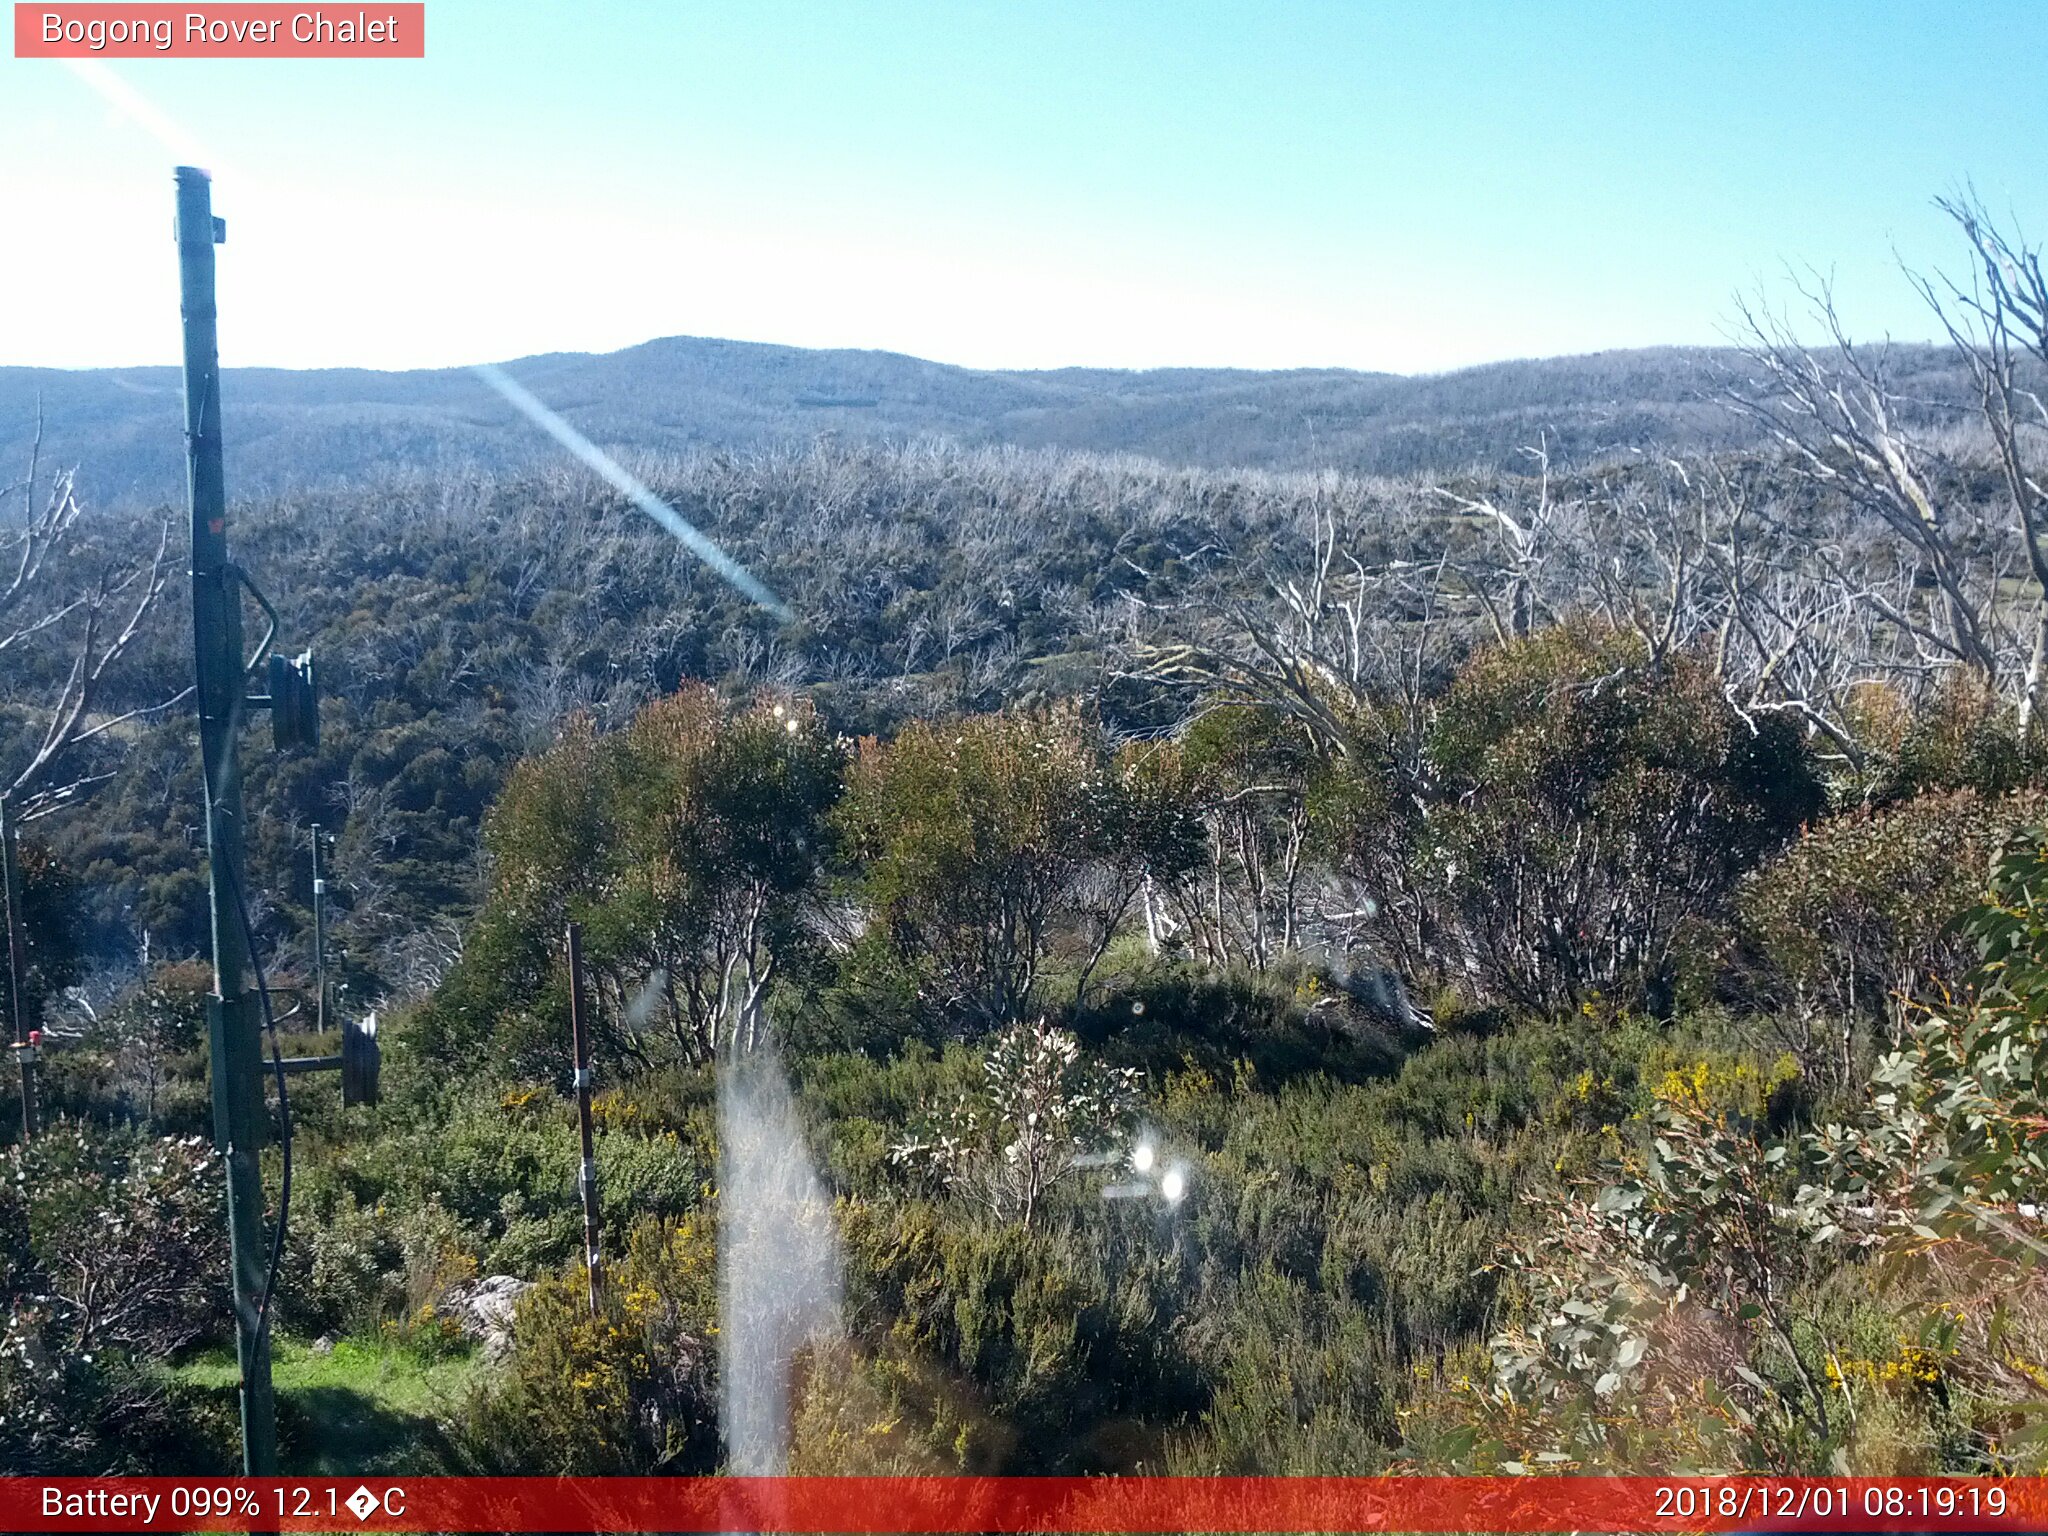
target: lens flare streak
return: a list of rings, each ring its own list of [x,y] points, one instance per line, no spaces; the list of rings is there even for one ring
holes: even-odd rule
[[[494,364],[478,364],[471,370],[509,403],[600,476],[703,561],[727,583],[780,620],[789,621],[792,613],[773,592],[614,460]]]

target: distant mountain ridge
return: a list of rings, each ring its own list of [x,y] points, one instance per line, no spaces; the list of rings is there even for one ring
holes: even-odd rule
[[[1709,398],[1735,353],[1711,349],[1659,348],[1494,364],[1439,375],[1411,376],[1330,369],[974,370],[881,351],[823,350],[676,336],[605,354],[547,353],[502,365],[514,377],[600,444],[637,450],[743,449],[833,435],[894,440],[938,436],[965,442],[1137,454],[1167,463],[1393,474],[1516,466],[1541,433],[1567,458],[1733,445],[1747,434]],[[229,369],[223,387],[231,495],[252,495],[413,470],[519,467],[560,453],[467,370]],[[45,463],[77,464],[86,493],[106,501],[181,500],[183,483],[181,383],[175,367],[69,370],[0,367],[0,484],[21,474],[40,397],[46,423]],[[1945,353],[1919,346],[1897,353],[1909,373],[1946,371]]]

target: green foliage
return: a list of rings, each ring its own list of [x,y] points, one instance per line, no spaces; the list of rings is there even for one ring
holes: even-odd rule
[[[1169,749],[1154,749],[1163,760],[1153,773],[1176,778],[1178,792],[1199,816],[1202,838],[1172,872],[1181,876],[1168,890],[1185,935],[1179,941],[1219,967],[1236,961],[1262,971],[1295,948],[1301,923],[1304,878],[1313,859],[1308,841],[1316,795],[1326,791],[1333,775],[1299,724],[1274,709],[1223,704],[1202,713]]]
[[[1873,1073],[1871,1100],[1861,1117],[1824,1126],[1811,1137],[1811,1154],[1825,1179],[1803,1192],[1804,1202],[1824,1233],[1900,1253],[1961,1238],[2021,1264],[2032,1264],[2042,1246],[2027,1230],[2048,1163],[2040,1129],[2048,1122],[2048,845],[2039,829],[2028,829],[1996,861],[1989,898],[1965,917],[1962,931],[1979,946],[1970,1004],[1929,1014],[1914,1027],[1906,1047],[1884,1056]]]
[[[1056,488],[988,458],[834,453],[677,472],[692,517],[746,527],[823,587],[816,622],[774,637],[635,531],[623,511],[496,486],[465,507],[355,506],[342,587],[288,595],[336,644],[322,755],[253,769],[251,843],[270,903],[262,935],[286,975],[303,949],[303,822],[341,824],[336,911],[350,986],[432,994],[391,1031],[384,1105],[341,1113],[325,1084],[305,1082],[285,1330],[476,1372],[452,1459],[500,1471],[704,1470],[716,1463],[710,1234],[714,1052],[778,1037],[846,1233],[848,1332],[798,1395],[832,1423],[803,1464],[834,1472],[833,1451],[988,1471],[1375,1471],[1388,1465],[1821,1468],[1842,1445],[1841,1384],[1912,1453],[1957,1457],[2015,1397],[1988,1343],[1929,1365],[1888,1340],[1855,1254],[1913,1240],[1848,1220],[1871,1203],[1924,1218],[1932,1171],[1885,1140],[1886,1105],[1826,1146],[1796,1139],[1819,1090],[1752,1042],[1773,1020],[1688,1013],[1687,997],[1802,1005],[1837,1030],[1847,977],[1919,967],[1976,831],[1963,797],[1904,802],[1820,830],[1729,896],[1821,804],[1803,747],[1774,716],[1737,716],[1708,665],[1578,622],[1467,659],[1432,653],[1389,699],[1358,699],[1342,754],[1277,708],[1216,706],[1176,733],[1177,702],[1119,677],[1083,708],[1046,702],[1104,672],[1102,613],[1134,594],[1193,610],[1230,589],[1188,553],[1227,527],[1247,571],[1290,543],[1301,487],[1086,469]],[[99,825],[67,834],[97,952],[120,950],[131,911],[162,954],[202,943],[182,807],[195,795],[186,741],[146,729]],[[171,1123],[200,1104],[190,1033],[202,977],[155,975],[110,1010],[105,1036],[69,1050],[79,1103]],[[583,1301],[560,931],[583,924],[601,1076],[597,1154],[612,1285],[597,1320]],[[1873,802],[1934,782],[2010,788],[1998,732],[1903,718]],[[1189,1178],[1184,1202],[1101,1201],[1073,1160],[1136,1124]],[[467,1356],[446,1304],[480,1273],[536,1277],[503,1364]],[[2025,1125],[1984,1110],[1982,1145],[1957,1140],[1969,1198],[2011,1222],[2018,1195],[1982,1181]],[[1931,1125],[1978,1047],[1930,1041],[1906,1104]],[[1401,979],[1448,986],[1434,1036],[1404,1009]],[[910,1146],[966,1199],[929,1199],[890,1153]],[[1333,481],[1326,498],[1362,528],[1390,494]],[[1040,519],[1013,549],[990,531],[1024,489]],[[1729,975],[1720,935],[1734,916],[1758,964]],[[810,703],[748,689],[798,675],[818,682]],[[815,711],[877,735],[851,756]],[[1617,1194],[1561,1197],[1594,1174]]]
[[[21,999],[26,1028],[35,1028],[42,1022],[49,1000],[78,979],[84,957],[78,918],[79,894],[75,875],[39,840],[18,837],[15,851],[22,908],[21,922],[23,970]],[[0,1003],[7,1002],[9,991],[0,987]]]
[[[839,793],[840,750],[805,703],[764,697],[742,711],[727,708],[708,687],[692,685],[643,709],[627,731],[602,737],[587,717],[572,721],[556,745],[518,765],[488,823],[493,885],[475,936],[448,987],[419,1023],[422,1046],[443,1057],[493,1041],[528,1075],[563,1070],[567,994],[557,947],[566,921],[581,921],[595,1032],[607,1059],[702,1061],[722,1048],[751,1049],[766,1039],[771,983],[804,960],[814,942],[806,924],[830,851],[827,814]]]
[[[294,1196],[293,1253],[302,1263],[297,1280],[279,1298],[290,1326],[307,1334],[380,1331],[387,1322],[407,1327],[422,1305],[440,1305],[451,1287],[480,1273],[536,1274],[556,1267],[581,1248],[581,1219],[575,1183],[580,1156],[573,1102],[546,1086],[471,1084],[421,1104],[387,1103],[346,1142],[303,1142]],[[604,1222],[616,1243],[642,1218],[678,1220],[700,1207],[711,1166],[708,1127],[685,1117],[679,1130],[640,1112],[636,1101],[607,1093],[596,1143]]]
[[[1950,924],[1980,898],[1995,854],[2020,826],[2041,816],[2048,801],[2036,790],[1993,799],[1968,789],[1919,796],[1881,810],[1852,812],[1809,830],[1772,863],[1746,879],[1736,902],[1741,931],[1762,962],[1763,1003],[1840,1018],[1900,1017],[1908,1000],[1941,995],[1960,985],[1974,958],[1974,943]]]
[[[908,726],[892,743],[864,741],[852,767],[839,822],[856,866],[855,890],[876,919],[877,935],[895,969],[914,982],[918,1002],[930,1016],[972,1030],[1006,1027],[1026,1012],[1057,928],[1081,924],[1093,937],[1092,969],[1154,860],[1184,857],[1184,834],[1162,799],[1110,762],[1098,735],[1073,711],[985,716]]]
[[[1200,1418],[1198,1432],[1182,1437],[1172,1449],[1167,1465],[1178,1475],[1213,1476],[1367,1475],[1386,1471],[1395,1437],[1394,1417],[1401,1384],[1383,1329],[1369,1311],[1270,1269],[1251,1275],[1232,1298],[1228,1344],[1207,1361],[1216,1382],[1214,1396]]]
[[[986,1050],[978,1091],[963,1094],[891,1151],[892,1162],[932,1170],[946,1187],[988,1210],[997,1219],[1016,1219],[1028,1227],[1041,1215],[1047,1195],[1082,1171],[1085,1156],[1113,1151],[1135,1116],[1138,1072],[1107,1067],[1084,1054],[1076,1037],[1043,1019],[999,1031]]]
[[[610,1269],[602,1307],[593,1317],[581,1273],[548,1275],[520,1298],[510,1354],[499,1373],[482,1384],[463,1419],[462,1441],[466,1455],[479,1469],[535,1475],[678,1475],[711,1471],[716,1460],[715,1375],[710,1344],[716,1316],[715,1261],[707,1233],[695,1225],[647,1221],[634,1229],[622,1261]]]
[[[1852,719],[1869,759],[1858,783],[1847,786],[1870,805],[1892,805],[1926,795],[1968,790],[1988,800],[2040,785],[2044,766],[2039,741],[2030,744],[2020,729],[2016,710],[1973,674],[1957,670],[1916,707],[1910,707],[1893,692],[1872,684],[1863,689]]]
[[[164,1140],[59,1121],[26,1147],[11,1147],[0,1160],[0,1293],[8,1318],[0,1339],[0,1468],[13,1473],[98,1473],[111,1465],[155,1472],[146,1459],[152,1447],[171,1448],[178,1435],[173,1410],[148,1378],[147,1364],[213,1330],[226,1305],[226,1251],[216,1159],[197,1141]]]
[[[307,1206],[295,1212],[293,1254],[297,1264],[291,1284],[280,1293],[278,1308],[284,1325],[308,1337],[345,1332],[374,1335],[385,1329],[412,1331],[422,1308],[438,1307],[451,1285],[474,1274],[473,1237],[438,1200],[407,1201],[396,1209],[382,1202],[365,1205],[325,1190],[308,1190]]]
[[[1515,1290],[1507,1325],[1493,1340],[1493,1393],[1473,1414],[1489,1439],[1466,1442],[1464,1453],[1483,1465],[1522,1471],[1530,1461],[1573,1469],[1636,1471],[1646,1465],[1713,1471],[1829,1465],[1845,1427],[1805,1326],[1806,1288],[1826,1263],[1809,1241],[1813,1228],[1797,1195],[1800,1165],[1786,1142],[1762,1135],[1762,1127],[1701,1096],[1696,1078],[1673,1074],[1651,1112],[1648,1144],[1606,1170],[1613,1181],[1591,1198],[1576,1193],[1547,1203],[1544,1224],[1509,1247],[1503,1267]]]
[[[198,1139],[162,1139],[61,1121],[30,1143],[9,1148],[0,1171],[0,1230],[7,1232],[6,1278],[16,1297],[31,1291],[58,1308],[79,1350],[112,1347],[164,1354],[204,1333],[225,1284],[225,1237],[220,1225],[217,1159]]]
[[[1100,680],[1105,638],[1086,616],[1140,590],[1155,603],[1257,583],[1259,562],[1317,490],[1282,480],[969,450],[808,444],[744,457],[703,455],[648,468],[656,490],[781,591],[803,595],[804,621],[779,631],[626,502],[575,471],[362,484],[256,502],[235,520],[238,558],[261,575],[291,634],[320,655],[325,696],[319,753],[246,759],[251,877],[264,944],[283,961],[303,963],[311,939],[305,827],[315,821],[339,837],[328,866],[330,943],[351,999],[418,998],[446,975],[458,933],[487,895],[477,854],[479,825],[518,758],[550,742],[579,709],[614,732],[645,703],[700,678],[732,697],[799,682],[841,729],[888,734],[905,718],[1088,692]],[[48,822],[59,855],[80,877],[86,952],[101,963],[202,954],[208,946],[204,854],[186,834],[201,791],[188,714],[175,711],[102,737],[93,814]],[[174,622],[141,639],[106,688],[109,711],[156,705],[183,684],[190,644]],[[60,680],[40,673],[0,685],[0,759],[33,744],[14,696]],[[1118,684],[1107,707],[1118,725],[1168,726],[1177,709],[1136,685]],[[157,520],[109,517],[109,541],[125,555],[154,549]],[[1247,563],[1228,579],[1191,554],[1217,539],[1241,550]],[[1380,507],[1362,481],[1338,492],[1347,520],[1370,526]]]
[[[1440,704],[1427,747],[1436,803],[1417,851],[1419,878],[1435,888],[1435,922],[1449,969],[1467,968],[1490,992],[1539,1011],[1575,1006],[1595,989],[1631,988],[1668,1001],[1675,946],[1687,919],[1716,914],[1736,878],[1822,810],[1821,794],[1795,730],[1774,716],[1749,727],[1729,708],[1705,663],[1680,655],[1653,666],[1634,637],[1575,623],[1476,656]]]
[[[802,1096],[820,1120],[828,1168],[861,1170],[841,1211],[849,1264],[849,1326],[892,1386],[894,1415],[946,1464],[981,1470],[1377,1469],[1402,1442],[1394,1410],[1413,1387],[1412,1368],[1481,1335],[1495,1294],[1489,1265],[1518,1192],[1549,1171],[1597,1113],[1581,1079],[1603,1081],[1627,1113],[1647,1033],[1562,1027],[1514,1030],[1418,1052],[1388,1080],[1348,1085],[1305,1071],[1270,1083],[1246,1065],[1216,1075],[1196,1066],[1156,1081],[1142,1111],[1161,1158],[1187,1167],[1190,1193],[1178,1207],[1082,1197],[1052,1202],[1034,1225],[1000,1224],[965,1203],[882,1197],[875,1145],[917,1128],[922,1106],[968,1087],[982,1064],[964,1051],[886,1062],[846,1056],[806,1065]]]
[[[1187,1261],[1140,1223],[1105,1211],[1081,1212],[1073,1223],[1031,1228],[975,1216],[962,1220],[929,1203],[891,1201],[842,1205],[843,1238],[848,1253],[850,1315],[880,1327],[883,1357],[898,1401],[948,1463],[965,1471],[1024,1473],[1082,1472],[1120,1468],[1157,1437],[1133,1418],[1173,1419],[1200,1405],[1200,1386],[1185,1350]]]
[[[1263,973],[1237,968],[1220,971],[1191,962],[1167,960],[1137,964],[1115,978],[1114,987],[1074,1012],[1073,1029],[1082,1042],[1116,1064],[1134,1066],[1156,1076],[1193,1067],[1228,1077],[1239,1063],[1247,1063],[1262,1083],[1275,1084],[1306,1075],[1326,1074],[1348,1081],[1361,1081],[1398,1071],[1408,1048],[1396,1034],[1319,976],[1296,963]]]
[[[117,1106],[120,1112],[166,1132],[193,1134],[211,1131],[210,1100],[205,1083],[206,1001],[212,989],[211,968],[198,962],[179,962],[159,967],[121,995],[79,1034],[45,1056],[42,1079],[46,1099],[70,1112],[85,1114]]]
[[[342,1477],[381,1473],[445,1475],[466,1470],[447,1433],[486,1365],[467,1349],[424,1353],[388,1334],[368,1339],[342,1339],[311,1344],[283,1336],[272,1339],[273,1382],[278,1408],[281,1470],[290,1475]],[[231,1344],[198,1351],[161,1371],[161,1379],[188,1405],[206,1408],[227,1421],[226,1449],[232,1454],[240,1371]],[[229,1453],[216,1470],[224,1471],[240,1463]]]
[[[1867,1101],[1855,1115],[1801,1134],[1771,1135],[1761,1120],[1733,1109],[1707,1064],[1665,1073],[1644,1147],[1608,1165],[1611,1182],[1593,1199],[1565,1197],[1509,1265],[1522,1306],[1495,1342],[1495,1396],[1475,1413],[1492,1438],[1457,1442],[1454,1454],[1498,1460],[1512,1444],[1541,1444],[1543,1458],[1568,1466],[1637,1466],[1646,1454],[1695,1466],[1980,1468],[1997,1463],[2000,1440],[2030,1458],[2038,1454],[2039,1286],[2031,1273],[2040,1252],[2031,1200],[2044,1175],[2039,1130],[2048,1118],[2041,1038],[2048,1007],[2048,852],[2031,832],[1998,858],[1989,900],[1969,913],[1962,930],[1980,949],[1968,1005],[1928,1016],[1873,1072]],[[1828,1299],[1858,1285],[1891,1292],[1881,1337]],[[1958,1297],[1976,1294],[1983,1322]],[[1859,1280],[1860,1259],[1882,1259]]]

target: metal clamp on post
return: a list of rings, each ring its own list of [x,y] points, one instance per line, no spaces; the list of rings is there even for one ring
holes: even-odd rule
[[[269,1120],[263,1105],[264,1078],[257,1072],[231,1072],[215,1066],[211,1074],[216,1149],[224,1153],[233,1150],[253,1151],[269,1140]],[[215,1064],[241,1056],[254,1060],[259,1058],[260,1023],[256,996],[243,992],[232,998],[208,997],[207,1002],[211,1062]]]
[[[318,705],[315,663],[310,649],[288,659],[272,649],[281,624],[275,609],[245,570],[231,564],[223,571],[227,580],[249,594],[263,612],[268,627],[245,668],[251,678],[261,669],[265,676],[268,693],[248,696],[246,706],[271,711],[274,748],[280,752],[300,749],[317,750],[319,734]]]

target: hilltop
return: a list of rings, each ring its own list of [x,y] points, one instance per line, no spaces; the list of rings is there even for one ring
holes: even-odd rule
[[[556,353],[505,363],[512,375],[601,444],[635,450],[747,449],[825,437],[896,441],[922,438],[1139,455],[1171,465],[1405,473],[1515,466],[1541,432],[1575,462],[1635,451],[1669,452],[1737,445],[1743,433],[1711,400],[1717,380],[1741,360],[1729,350],[1663,348],[1494,364],[1429,377],[1315,368],[1272,372],[1225,369],[982,371],[878,351],[826,351],[678,336],[610,353]],[[224,383],[231,483],[237,495],[330,486],[401,470],[518,469],[557,452],[466,370],[229,369]],[[77,463],[88,494],[114,502],[182,499],[180,374],[166,366],[91,370],[0,368],[0,464],[25,460],[39,397],[47,423],[46,462]],[[1911,374],[1946,369],[1946,353],[1913,347],[1899,357]]]

